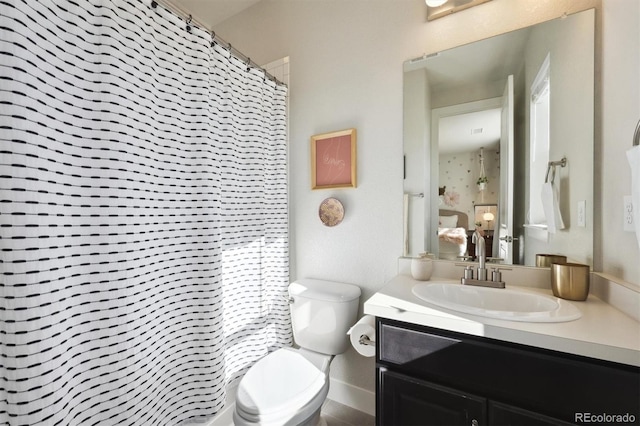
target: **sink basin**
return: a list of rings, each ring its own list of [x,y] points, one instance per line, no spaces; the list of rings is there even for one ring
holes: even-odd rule
[[[419,298],[429,303],[452,310],[487,317],[513,321],[530,322],[563,322],[575,320],[581,317],[581,312],[572,304],[564,300],[549,296],[520,290],[488,288],[450,283],[421,283],[415,285],[412,290],[413,294]]]

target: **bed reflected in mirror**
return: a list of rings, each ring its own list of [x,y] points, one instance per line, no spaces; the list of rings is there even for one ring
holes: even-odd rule
[[[439,249],[438,250],[440,259],[455,260],[468,255],[467,248],[468,244],[471,240],[468,236],[469,225],[468,216],[465,212],[440,208],[439,213],[438,234]]]

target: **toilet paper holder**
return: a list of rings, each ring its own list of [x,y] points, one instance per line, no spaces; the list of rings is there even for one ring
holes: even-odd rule
[[[367,335],[364,334],[359,337],[359,343],[363,345],[375,346],[375,341],[370,339]]]
[[[349,336],[350,343],[359,354],[366,357],[371,357],[376,355],[376,320],[374,316],[368,315],[363,315],[351,328],[347,333]]]

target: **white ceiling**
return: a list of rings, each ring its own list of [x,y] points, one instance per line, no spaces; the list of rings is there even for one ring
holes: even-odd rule
[[[449,154],[472,151],[478,151],[482,147],[488,149],[499,149],[500,132],[501,110],[499,109],[488,110],[475,112],[440,118],[439,121],[439,150],[440,154]]]
[[[208,29],[212,29],[216,25],[252,6],[262,0],[164,0],[164,2],[174,6],[186,15],[192,15],[195,21],[203,25]]]
[[[531,31],[527,28],[476,42],[408,61],[404,65],[404,71],[411,71],[423,68],[427,71],[428,79],[432,94],[466,86],[472,81],[478,84],[495,82],[498,75],[500,80],[510,74],[516,74],[522,65],[522,51]],[[455,153],[478,150],[482,147],[489,149],[498,149],[500,136],[500,110],[496,109],[443,118],[439,119],[439,153]],[[482,132],[472,132],[480,128]]]
[[[521,63],[523,50],[530,33],[530,28],[519,30],[504,34],[411,60],[405,63],[404,70],[409,71],[422,68],[427,69],[431,90],[437,92],[460,86],[471,81],[478,83],[495,81],[497,75],[502,77],[511,74],[516,74]]]

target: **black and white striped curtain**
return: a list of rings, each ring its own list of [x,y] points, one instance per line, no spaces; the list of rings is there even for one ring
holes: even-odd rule
[[[288,272],[285,87],[264,79],[263,72],[247,66],[195,26],[188,32],[185,22],[161,7],[152,8],[148,0],[0,0],[0,425],[107,424],[166,425],[214,415],[224,404],[226,385],[266,352],[292,342],[285,298]]]

